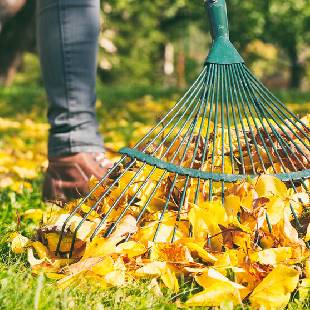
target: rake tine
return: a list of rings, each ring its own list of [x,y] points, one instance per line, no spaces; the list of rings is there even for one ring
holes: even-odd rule
[[[247,113],[246,114],[246,105],[247,107],[254,122],[255,127],[260,138],[267,153],[267,155],[272,167],[274,167],[274,164],[272,158],[267,149],[266,145],[262,136],[259,130],[259,126],[258,126],[257,122],[253,116],[252,111],[250,108],[250,105],[249,100],[246,94],[244,85],[246,85],[246,81],[241,77],[240,76],[238,70],[238,65],[235,65],[236,75],[237,76],[239,92],[242,94],[242,105],[243,109],[248,125],[253,141],[256,150],[259,158],[260,163],[265,173],[267,169],[266,169],[264,161],[261,156],[261,152],[256,141],[254,131],[253,133],[251,122],[249,121],[249,117]],[[244,101],[246,103],[245,107]]]
[[[128,184],[124,190],[123,189],[123,193],[117,200],[117,202],[112,205],[105,216],[102,219],[93,233],[91,237],[91,241],[94,238],[99,231],[103,224],[111,213],[114,208],[120,199],[121,199],[136,177],[136,174],[129,183],[129,187]],[[157,151],[166,140],[168,139],[169,135],[170,134],[167,134],[162,142],[163,143],[159,145],[153,153],[154,155]],[[194,113],[195,109],[193,109],[191,113],[187,118],[183,125],[183,129],[185,127],[192,114]],[[197,95],[196,95],[192,101],[192,102],[183,113],[183,115],[185,115],[187,111],[191,106],[191,105],[194,101],[196,99]],[[146,165],[145,162],[141,168],[140,168],[139,172],[141,172],[145,166]],[[179,119],[177,124],[174,125],[176,126],[183,117],[182,115],[182,118]],[[168,153],[169,149],[168,149],[164,155],[167,153]],[[130,206],[130,204],[127,209],[127,211]],[[172,146],[174,144],[171,144],[171,148]],[[175,157],[177,155],[176,153]],[[85,217],[84,220],[86,220]],[[78,228],[76,231],[77,232]]]
[[[204,79],[206,73],[204,68],[196,80],[193,84],[185,94],[177,103],[161,120],[161,121],[150,130],[147,135],[144,136],[134,147],[134,149],[139,147],[158,127],[162,125],[167,118],[177,109],[180,111],[188,102],[188,100],[187,100],[179,107],[181,103],[188,95],[193,96],[193,93],[195,93],[197,89],[197,83],[199,86]],[[174,118],[178,115],[174,115],[174,117],[172,118]]]
[[[216,86],[215,105],[214,123],[214,127],[213,132],[214,132],[213,141],[212,151],[211,160],[211,170],[209,171],[213,172],[214,170],[215,154],[215,150],[217,137],[218,117],[219,94],[220,82],[220,74],[218,74],[218,69],[219,65],[217,65],[216,69],[217,82]],[[209,201],[213,200],[212,199],[213,185],[213,181],[211,178],[209,181]]]
[[[108,173],[97,183],[86,197],[84,197],[81,201],[74,209],[64,223],[62,227],[60,236],[56,249],[56,255],[60,254],[59,253],[59,252],[66,227],[69,222],[73,217],[79,211],[81,207],[92,194],[102,185],[104,181],[108,179],[108,178],[115,170],[124,160],[126,157],[127,156],[123,156],[114,166],[112,169],[110,169]]]
[[[205,85],[205,89],[203,94],[202,97],[202,102],[204,103],[204,107],[202,119],[200,124],[198,133],[193,154],[190,165],[191,168],[195,160],[197,154],[202,130],[207,110],[208,104],[207,100],[206,102],[205,100],[206,94],[209,93],[209,81],[212,75],[209,74]],[[173,231],[172,239],[171,243],[175,241],[176,232],[180,221],[181,213],[184,203],[187,189],[189,181],[189,176],[187,176],[186,179],[183,191],[179,205],[178,212],[176,219],[176,224]],[[188,141],[187,146],[184,152],[185,155],[186,153],[186,149],[188,149],[191,138]]]
[[[200,116],[201,109],[203,106],[205,102],[204,100],[200,100],[199,110],[198,111],[195,116],[191,125],[191,128],[188,129],[188,133],[190,130],[190,136],[188,140],[181,159],[180,160],[179,165],[181,165],[182,164],[184,160],[189,146],[192,139],[193,133],[196,126],[198,119],[199,114]],[[155,242],[157,236],[159,231],[160,226],[163,220],[164,215],[167,209],[170,199],[171,196],[173,192],[177,178],[179,174],[177,173],[176,173],[167,198],[166,203],[161,214],[156,230],[154,235],[153,242]],[[185,194],[189,178],[187,177],[186,181],[186,185],[184,189],[183,190],[183,194],[182,194],[184,197],[180,203],[179,208],[179,214],[182,207],[183,202],[184,204]],[[173,239],[175,234],[176,230],[174,230],[173,235]],[[206,85],[205,88],[207,87]]]
[[[209,144],[210,132],[211,119],[213,111],[213,105],[215,93],[215,84],[216,75],[214,74],[215,70],[215,66],[213,64],[209,64],[212,70],[212,78],[211,85],[208,87],[212,89],[208,93],[207,102],[211,101],[210,102],[210,107],[208,116],[207,127],[206,135],[205,137],[201,164],[200,169],[201,171],[206,160],[206,158],[207,148]],[[198,178],[196,193],[195,198],[195,202],[193,203],[197,204],[198,197],[200,185],[200,178]],[[208,162],[208,157],[207,160]]]
[[[239,160],[241,161],[242,173],[245,174],[245,169],[243,157],[243,153],[241,145],[240,137],[239,133],[238,126],[236,118],[235,105],[235,95],[234,97],[232,91],[231,74],[229,66],[227,66],[228,68],[228,72],[227,76],[229,88],[230,91],[229,92],[231,107],[234,124],[236,135],[238,147],[238,151],[240,156]],[[228,118],[229,120],[229,115]]]
[[[287,152],[286,149],[288,149],[295,158],[303,165],[302,163],[296,155],[290,148],[287,144],[277,132],[267,117],[264,117],[273,133],[277,138],[277,140],[281,145],[285,154],[289,160],[291,164],[295,169],[295,171],[297,170],[295,166]],[[286,170],[285,166],[271,137],[266,127],[265,126],[264,121],[262,118],[262,113],[263,112],[266,112],[263,105],[261,107],[262,111],[261,113],[261,110],[257,108],[255,104],[253,104],[254,108],[256,111],[258,118],[259,118],[271,144],[285,172],[286,172]],[[254,100],[253,96],[255,96],[253,92],[253,90],[250,85],[247,84],[246,87],[251,97],[252,102],[254,102]],[[287,146],[285,148],[282,143],[283,143]],[[279,125],[279,122],[275,124]],[[268,151],[266,148],[266,152]],[[259,99],[258,102],[260,103]]]
[[[283,119],[281,115],[278,113],[276,113],[273,107],[269,105],[269,103],[260,95],[260,99],[261,97],[264,101],[273,112],[281,121],[281,122],[285,124],[285,125],[296,138],[309,150],[310,150],[310,148],[304,141],[291,127],[287,122],[289,122],[289,119]],[[291,138],[287,132],[282,126],[283,125],[279,124],[279,127],[284,135],[289,139],[300,152],[304,154],[302,150],[294,140],[292,139]],[[277,123],[276,119],[273,114],[272,114],[267,110],[269,109],[265,109],[265,111],[270,117],[273,120]],[[295,124],[294,126],[299,130],[299,129]],[[307,159],[308,163],[309,161],[309,159],[304,155]],[[254,87],[256,86],[252,84],[253,88]]]
[[[261,121],[261,116],[259,112],[259,110],[256,110],[258,117],[259,117],[262,124],[274,150],[280,163],[281,163],[282,167],[284,170],[284,172],[287,172],[287,170],[271,138],[269,135],[268,131],[265,127],[262,120]],[[290,203],[290,208],[293,215],[296,223],[300,230],[301,226],[297,215],[291,204]],[[290,158],[290,157],[283,146],[281,142],[281,139],[278,140],[281,145],[282,146],[286,156],[291,162],[293,166],[295,169],[296,171],[296,167],[293,164]],[[289,181],[295,192],[297,193],[297,191],[294,184],[292,180],[290,179]],[[271,125],[268,119],[267,120],[267,121],[274,134],[276,135],[276,131],[273,128],[272,123]],[[248,85],[246,87],[249,91]],[[255,109],[255,104],[254,107]]]
[[[144,153],[148,148],[150,146],[155,142],[157,138],[161,136],[164,132],[164,130],[168,128],[169,125],[171,124],[172,120],[176,118],[179,112],[181,112],[181,109],[188,104],[188,103],[191,99],[192,104],[196,98],[203,87],[205,75],[206,75],[206,71],[204,69],[203,71],[203,77],[199,82],[197,86],[194,91],[194,92],[191,93],[189,98],[185,101],[183,106],[179,109],[178,113],[174,115],[172,119],[161,129],[159,133],[157,133],[155,137],[151,140],[143,150]],[[188,105],[186,108],[186,112],[188,109]],[[180,120],[181,119],[178,119],[178,123]],[[185,113],[181,116],[183,117]],[[198,89],[198,92],[195,91]],[[194,99],[191,98],[195,97],[194,98]]]
[[[147,178],[132,198],[131,200],[120,216],[116,221],[111,227],[107,233],[106,236],[107,238],[113,230],[126,213],[129,208],[137,195],[142,187],[146,184],[150,177],[152,172],[155,171],[156,167],[154,167],[151,172]],[[174,142],[170,144],[170,148],[169,146],[166,151],[161,157],[161,158],[165,156],[170,150],[174,143]],[[175,153],[175,158],[178,153],[178,152],[182,145],[180,142],[178,150]],[[190,140],[189,138],[188,143],[189,145]],[[184,125],[185,126],[187,122],[185,122]],[[209,79],[209,74],[208,77],[207,79]],[[204,93],[206,91],[205,89]],[[194,130],[194,127],[193,128]],[[194,156],[195,158],[195,155]]]
[[[252,170],[254,174],[256,174],[255,167],[248,139],[243,120],[240,105],[239,106],[240,91],[238,96],[237,89],[239,92],[239,85],[237,84],[237,80],[232,68],[232,66],[229,66],[229,70],[230,76],[232,83],[233,93],[234,97],[233,97],[235,102],[237,103],[237,109],[240,122],[242,128],[243,136],[244,137],[247,151],[251,165]],[[243,156],[242,158],[242,163],[243,161]],[[237,127],[236,130],[238,130]]]
[[[256,106],[254,102],[253,97],[250,96],[247,81],[244,77],[243,79],[244,83],[246,92],[245,90],[244,93],[247,99],[246,101],[252,118],[254,122],[255,126],[265,150],[270,162],[273,169],[276,174],[276,169],[275,169],[273,160],[266,144],[260,132],[259,127],[256,120],[250,105],[248,95],[249,95],[251,100],[253,104],[252,105],[254,108],[262,126],[265,132],[272,144],[275,152],[277,153],[278,157],[279,160],[284,170],[286,168],[285,167],[281,158],[278,153],[268,132],[263,121],[260,116],[259,110]],[[239,67],[237,70],[239,76],[239,78],[241,73],[240,72]],[[256,141],[254,136],[253,141]]]
[[[258,81],[249,73],[248,73],[248,77],[252,80],[254,85],[256,86],[260,94],[264,99],[265,102],[272,111],[275,112],[274,108],[275,106],[277,113],[278,117],[280,117],[279,113],[284,114],[282,115],[286,118],[281,120],[285,123],[285,121],[290,123],[300,131],[308,141],[310,137],[304,130],[302,130],[305,129],[309,130],[306,125],[291,112],[283,105],[283,103],[273,96],[266,87],[265,87]],[[286,125],[295,136],[304,144],[304,140],[297,136],[296,131],[292,130],[290,126],[287,123]],[[279,105],[280,103],[281,108],[270,98],[272,97]],[[295,123],[288,117],[290,116],[294,119],[296,123]],[[301,128],[296,124],[299,123],[304,127],[303,128]],[[248,72],[248,70],[244,65],[246,71]],[[274,107],[271,107],[273,103]],[[267,96],[269,100],[266,99]],[[284,113],[285,110],[287,114]],[[308,149],[310,149],[308,145]]]

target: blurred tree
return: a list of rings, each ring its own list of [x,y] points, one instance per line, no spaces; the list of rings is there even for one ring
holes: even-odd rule
[[[265,16],[265,23],[263,35],[262,37],[269,42],[278,45],[282,50],[286,52],[290,62],[290,87],[295,88],[300,88],[305,66],[301,62],[299,56],[304,45],[309,44],[310,36],[309,34],[310,30],[310,5],[309,0],[263,0]]]
[[[194,19],[201,10],[190,9],[193,7],[190,0],[163,0],[143,1],[117,0],[110,1],[102,1],[104,25],[103,26],[103,36],[110,36],[112,32],[113,41],[118,51],[117,55],[106,52],[103,57],[107,57],[111,65],[109,66],[105,60],[103,69],[110,69],[112,65],[114,76],[128,78],[128,75],[135,77],[141,82],[154,82],[162,73],[163,68],[164,48],[165,44],[173,40],[184,34],[184,30],[187,26],[189,21]],[[103,76],[112,77],[108,72],[104,72]],[[106,49],[104,45],[103,53]]]
[[[3,11],[0,12],[6,12],[3,17],[8,19],[3,26],[0,33],[0,84],[9,85],[12,81],[15,73],[18,67],[21,63],[22,56],[25,51],[34,50],[35,44],[35,0],[22,1],[20,0],[12,0],[10,1],[1,1],[0,5]]]
[[[168,45],[170,49],[170,61],[173,60],[174,79],[179,80],[179,85],[183,85],[188,76],[192,77],[199,63],[196,58],[189,59],[189,50],[192,56],[192,29],[197,29],[193,32],[199,34],[200,38],[209,38],[208,32],[209,28],[207,15],[203,6],[203,0],[196,1],[190,0],[155,0],[149,1],[127,0],[100,0],[102,5],[103,31],[99,42],[101,47],[100,52],[99,75],[105,82],[135,82],[152,84],[166,80],[163,78]],[[301,79],[304,75],[304,64],[300,61],[305,58],[304,48],[310,40],[309,32],[310,26],[310,9],[309,0],[252,0],[248,1],[236,0],[227,0],[230,25],[231,38],[242,54],[250,43],[257,39],[276,45],[280,50],[285,52],[290,60],[291,74],[290,85],[296,88],[300,86]],[[24,51],[35,51],[35,0],[0,0],[0,29],[0,83],[10,83],[19,64]],[[210,41],[201,39],[203,44],[194,44],[201,59],[207,52],[206,44]]]

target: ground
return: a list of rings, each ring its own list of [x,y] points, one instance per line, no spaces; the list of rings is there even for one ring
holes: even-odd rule
[[[10,250],[8,240],[11,232],[17,230],[31,237],[37,224],[21,216],[26,210],[46,207],[41,201],[41,195],[40,191],[43,173],[46,166],[46,140],[48,127],[46,123],[45,110],[46,99],[42,87],[32,86],[26,86],[21,84],[7,89],[0,89],[0,109],[1,113],[0,124],[0,309],[133,309],[174,309],[178,307],[172,301],[182,300],[182,297],[192,293],[190,284],[181,282],[182,287],[181,294],[175,296],[167,290],[163,296],[159,296],[148,288],[149,282],[137,282],[128,287],[120,289],[101,290],[97,287],[90,287],[83,283],[77,288],[62,290],[58,289],[51,281],[46,280],[43,275],[35,276],[31,275],[27,262],[26,255],[16,256]],[[142,87],[120,88],[106,88],[100,87],[98,91],[98,113],[101,129],[105,136],[105,142],[109,148],[116,150],[125,145],[130,145],[145,133],[156,120],[171,104],[175,95],[175,91],[156,89],[147,89]],[[279,93],[280,97],[289,103],[289,108],[302,115],[310,111],[310,95],[293,92]],[[309,302],[303,304],[293,301],[289,304],[289,309],[309,308]],[[110,153],[114,159],[117,155]],[[143,96],[149,93],[153,96]],[[140,112],[143,104],[143,113]]]

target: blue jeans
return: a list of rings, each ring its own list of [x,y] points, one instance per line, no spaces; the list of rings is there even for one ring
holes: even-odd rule
[[[82,152],[103,152],[103,142],[98,130],[95,107],[96,101],[96,76],[98,41],[99,29],[100,29],[99,18],[100,11],[99,0],[37,0],[37,34],[41,66],[43,78],[48,98],[48,120],[51,126],[49,135],[48,150],[49,157],[54,157]]]

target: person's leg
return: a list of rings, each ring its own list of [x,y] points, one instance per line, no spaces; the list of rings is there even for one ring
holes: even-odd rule
[[[98,44],[99,24],[99,0],[37,0],[37,34],[42,74],[49,102],[48,113],[48,119],[51,126],[48,147],[49,164],[43,187],[43,200],[65,202],[69,200],[86,194],[88,190],[88,180],[92,175],[100,179],[112,164],[102,156],[104,151],[102,139],[98,132],[95,109],[96,97],[95,87],[96,81],[96,60]]]
[[[49,100],[48,119],[51,126],[49,138],[48,151],[49,157],[61,156],[67,154],[86,152],[103,152],[103,143],[98,131],[95,112],[96,95],[95,91],[96,77],[96,62],[98,45],[99,25],[99,0],[37,0],[37,9],[38,43],[43,79]]]

